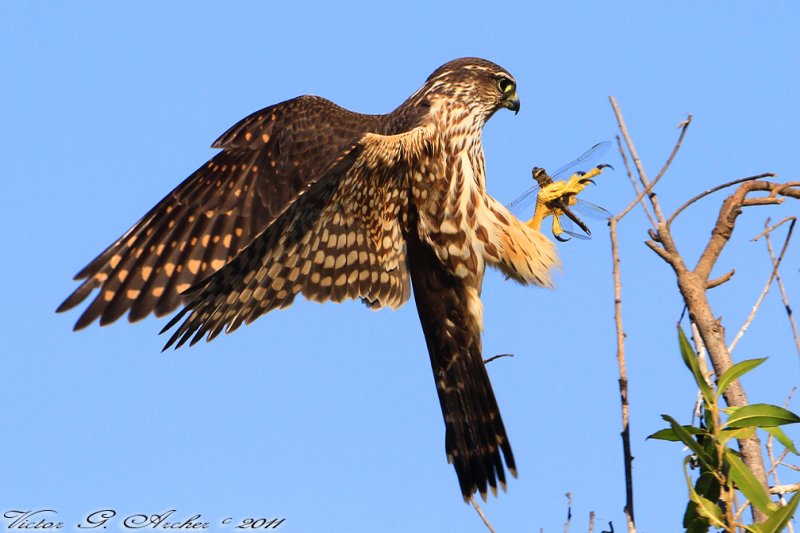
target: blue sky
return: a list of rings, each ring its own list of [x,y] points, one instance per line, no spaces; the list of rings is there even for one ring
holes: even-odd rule
[[[607,96],[616,95],[647,170],[654,176],[676,139],[678,121],[695,114],[682,151],[658,191],[666,211],[713,184],[766,171],[797,180],[800,66],[797,4],[668,3],[410,2],[393,5],[359,1],[346,6],[263,2],[0,2],[2,155],[7,207],[2,211],[3,368],[0,421],[4,430],[0,509],[54,509],[69,528],[91,511],[112,508],[122,515],[176,510],[179,517],[285,517],[284,531],[483,531],[483,524],[461,500],[453,468],[444,461],[444,430],[414,305],[372,313],[359,303],[319,305],[302,301],[207,345],[161,354],[163,319],[71,332],[78,313],[56,315],[53,310],[73,288],[72,276],[214,152],[208,145],[238,119],[267,105],[304,93],[320,94],[356,111],[380,113],[398,106],[439,64],[459,56],[476,55],[498,62],[517,77],[521,114],[497,113],[484,133],[489,189],[501,201],[510,201],[528,185],[532,165],[556,168],[617,131]],[[565,491],[573,493],[573,530],[585,530],[590,510],[622,531],[624,498],[608,236],[596,221],[593,240],[558,246],[565,266],[554,291],[520,287],[491,272],[484,284],[485,355],[512,352],[517,356],[492,362],[489,370],[518,464],[520,477],[483,508],[498,531],[562,531],[566,513]],[[635,212],[620,225],[639,531],[677,531],[686,499],[679,446],[644,439],[662,426],[661,412],[688,422],[694,398],[692,383],[677,354],[674,325],[682,309],[669,270],[645,245],[645,218]],[[744,384],[752,401],[781,404],[798,379],[798,359],[777,293],[772,293],[733,358],[770,357]],[[744,320],[770,271],[763,243],[750,243],[768,217],[797,214],[797,205],[745,211],[717,273],[736,267],[735,280],[711,294],[731,336]],[[691,263],[706,240],[721,197],[692,209],[675,225],[679,246]],[[619,170],[602,177],[586,197],[615,213],[633,198],[616,152],[605,158]],[[798,304],[798,255],[795,247],[785,261],[785,283]]]

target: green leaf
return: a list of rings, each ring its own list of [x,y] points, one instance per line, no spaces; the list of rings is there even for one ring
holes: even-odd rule
[[[753,530],[759,533],[778,533],[783,530],[792,518],[800,501],[800,493],[795,493],[787,505],[780,508],[773,512],[767,521],[753,526]]]
[[[672,429],[679,441],[684,443],[699,459],[702,463],[708,466],[713,465],[713,459],[700,445],[692,436],[689,432],[674,419],[668,415],[662,415],[662,418],[670,424]]]
[[[672,428],[664,428],[647,437],[647,439],[655,439],[676,442],[681,440]],[[706,430],[689,425],[683,425],[682,428],[692,435],[704,434],[708,434],[707,430]]]
[[[683,524],[687,533],[708,533],[710,527],[707,520],[701,517],[697,516],[691,522]],[[696,505],[693,501],[688,504],[694,507],[692,508],[696,508]]]
[[[755,428],[751,427],[744,428],[738,428],[726,430],[721,430],[719,440],[720,444],[725,445],[731,438],[738,439],[745,439],[753,437],[755,434]]]
[[[717,397],[718,397],[725,392],[730,384],[741,376],[755,368],[768,359],[766,358],[759,358],[742,361],[733,365],[720,376],[717,385]]]
[[[788,450],[796,455],[800,455],[792,440],[786,435],[780,427],[775,426],[771,427],[764,427],[763,429],[771,434]]]
[[[724,426],[728,428],[755,427],[769,427],[800,422],[800,417],[793,413],[781,407],[767,404],[753,404],[737,408],[730,416]]]
[[[698,503],[694,501],[690,500],[687,505],[683,520],[683,525],[687,533],[707,533],[709,528],[709,520],[701,516],[698,511]],[[720,494],[720,487],[719,482],[711,472],[705,470],[698,478],[693,488],[697,494],[712,502],[719,500]],[[688,474],[684,466],[684,471],[688,482]]]
[[[718,527],[724,527],[723,515],[721,509],[714,503],[697,493],[689,475],[687,468],[690,458],[688,457],[684,459],[683,465],[684,473],[689,490],[690,501],[696,505],[692,506],[690,503],[690,508],[693,507],[692,511],[699,517],[706,520],[709,524]],[[700,528],[699,531],[702,531],[702,522],[696,518],[693,521],[695,526]],[[687,508],[687,514],[690,512]]]
[[[690,496],[697,505],[697,508],[696,508],[698,515],[708,520],[711,526],[723,528],[725,526],[722,510],[714,503],[693,491]]]
[[[695,490],[701,495],[712,501],[716,501],[720,499],[721,488],[718,479],[709,471],[704,471],[698,478],[695,484]]]
[[[736,485],[738,489],[751,503],[755,507],[765,513],[769,513],[774,506],[771,501],[768,493],[755,476],[744,464],[740,458],[729,448],[724,448],[724,457],[730,466],[729,475]]]
[[[707,382],[700,369],[696,354],[688,340],[682,328],[678,325],[679,342],[681,354],[685,364],[690,369],[701,392],[704,398],[706,405],[714,405],[714,396]]]
[[[698,504],[690,499],[687,504],[683,519],[683,526],[687,533],[707,533],[709,529],[709,521],[698,513]]]
[[[715,424],[714,415],[712,411],[716,410],[717,406],[709,406],[703,409],[703,419],[705,423],[705,427],[709,429],[707,430],[711,433],[715,431]]]

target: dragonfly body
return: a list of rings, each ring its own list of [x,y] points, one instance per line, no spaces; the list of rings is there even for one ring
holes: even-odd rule
[[[588,227],[573,211],[573,206],[582,213],[595,218],[606,219],[612,215],[603,208],[577,198],[577,194],[590,183],[593,183],[592,178],[600,174],[603,169],[611,165],[600,165],[589,169],[608,149],[612,143],[607,141],[596,145],[575,160],[560,168],[551,176],[542,168],[534,167],[532,171],[533,179],[537,183],[508,205],[510,210],[520,213],[528,206],[536,202],[535,213],[527,225],[538,229],[546,216],[553,216],[552,231],[555,238],[561,241],[565,241],[572,237],[588,239],[591,233]],[[559,177],[565,176],[569,172],[573,172],[567,181],[557,181]],[[572,221],[579,227],[583,234],[573,230]]]

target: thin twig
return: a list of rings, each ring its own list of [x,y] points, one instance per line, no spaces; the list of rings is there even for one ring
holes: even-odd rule
[[[730,271],[723,275],[717,278],[710,280],[706,283],[706,289],[710,289],[715,288],[725,283],[731,279],[735,273],[735,269],[731,269]]]
[[[570,525],[572,514],[572,508],[571,510],[572,502],[572,496],[571,492],[567,492],[565,495],[568,501],[567,517],[564,529],[564,533],[568,533]]]
[[[794,317],[791,306],[788,299],[788,296],[779,271],[776,271],[776,276],[775,278],[780,290],[782,300],[793,334],[794,341],[799,355],[800,353],[800,335],[798,335],[798,329]],[[790,238],[791,232],[796,222],[796,217],[787,217],[767,230],[762,234],[766,236],[767,249],[774,266],[777,263],[769,236],[770,232],[784,223],[791,220],[791,224],[787,240]]]
[[[654,240],[649,240],[644,242],[646,246],[647,246],[660,257],[666,262],[671,265],[674,259],[673,255],[669,253],[660,247]]]
[[[677,141],[671,153],[654,180],[653,183],[657,182],[666,172],[680,148],[688,127],[691,123],[693,118],[692,114],[688,114],[686,119],[680,122],[678,126],[681,130]]]
[[[696,324],[691,322],[692,337],[696,348],[696,354],[700,370],[702,375],[709,386],[713,386],[712,377],[714,373],[708,366],[707,351],[705,345]]]
[[[772,475],[774,482],[774,486],[779,486],[780,482],[778,477],[777,468],[781,461],[776,461],[774,455],[774,435],[769,433],[765,446],[770,467],[767,473],[768,478]],[[784,505],[785,503],[782,493],[779,498]]]
[[[690,321],[690,325],[692,332],[692,337],[695,347],[695,353],[701,373],[707,384],[711,385],[711,377],[714,373],[708,368],[707,355],[705,345],[695,323]],[[698,386],[696,401],[693,410],[693,415],[692,422],[694,425],[695,419],[702,420],[704,399],[703,398],[702,391]]]
[[[617,120],[619,128],[638,173],[640,181],[645,190],[649,190],[650,184],[635,147],[628,132],[627,127],[618,104],[613,96],[608,96]],[[664,222],[663,214],[661,210],[660,205],[656,199],[655,194],[651,191],[648,197],[652,206],[658,222]]]
[[[789,449],[784,449],[781,453],[776,459],[770,454],[771,467],[770,470],[769,475],[772,475],[776,486],[780,485],[777,473],[777,468],[785,463],[783,463],[789,452]],[[768,438],[768,445],[770,440],[774,440],[773,435]],[[782,503],[786,504],[782,497],[781,499]]]
[[[785,494],[792,493],[800,491],[800,483],[793,483],[795,484],[783,485],[776,485],[769,488],[770,494]]]
[[[758,206],[773,205],[777,205],[782,203],[784,199],[782,198],[777,198],[768,197],[764,198],[750,198],[746,199],[742,202],[742,206]]]
[[[763,173],[763,174],[736,179],[711,188],[699,194],[687,201],[676,210],[667,220],[667,226],[669,227],[675,218],[683,211],[698,201],[705,197],[718,191],[744,182],[756,180],[764,178],[775,177],[775,174],[771,173]]]
[[[760,192],[768,193],[770,197],[780,196],[784,198],[800,198],[800,190],[789,187],[787,183],[776,183],[763,180],[754,180],[740,184],[734,193],[728,196],[724,201],[719,213],[714,227],[711,233],[711,237],[697,262],[694,272],[696,278],[707,281],[714,266],[720,254],[732,236],[737,218],[743,212],[742,208],[751,193]],[[662,237],[666,248],[666,243],[671,237],[667,235]]]
[[[611,238],[614,291],[615,323],[617,338],[617,356],[619,371],[619,382],[622,422],[622,433],[626,489],[626,498],[625,513],[629,533],[635,533],[634,503],[632,473],[632,458],[630,438],[628,388],[628,380],[626,367],[624,342],[625,338],[622,322],[622,311],[620,261],[617,233],[617,223],[640,202],[653,227],[657,228],[665,220],[653,189],[666,172],[680,148],[685,135],[692,118],[690,114],[679,126],[681,130],[679,137],[668,158],[653,181],[649,182],[634,144],[628,132],[624,118],[615,98],[611,95],[609,99],[618,123],[620,131],[634,164],[643,190],[639,189],[630,167],[619,137],[617,136],[620,153],[637,197],[624,209],[609,220],[609,229]],[[650,212],[644,199],[646,195],[654,212],[655,218]],[[651,241],[648,245],[652,244],[656,252],[661,252],[655,242]]]
[[[633,479],[632,481],[632,463],[633,459],[631,450],[629,416],[628,383],[625,354],[625,335],[623,330],[620,261],[617,232],[618,217],[612,217],[609,222],[609,227],[612,252],[612,268],[614,288],[614,314],[617,342],[617,357],[619,376],[619,387],[621,407],[622,427],[621,436],[623,443],[623,452],[626,494],[625,512],[630,533],[635,533]]]
[[[747,509],[750,508],[750,502],[749,500],[745,500],[744,504],[737,508],[735,514],[735,522],[740,522],[742,516]],[[736,503],[738,506],[738,500],[737,498]]]
[[[499,354],[491,357],[484,360],[484,364],[487,364],[499,358],[506,357],[514,357],[514,354],[508,353],[504,353],[506,354]]]
[[[471,495],[470,501],[476,510],[478,514],[488,529],[492,533],[496,533],[496,532],[482,511],[475,499]]]
[[[626,170],[627,175],[630,181],[636,195],[637,201],[641,203],[642,208],[651,223],[652,227],[656,227],[656,222],[648,207],[648,206],[644,199],[644,195],[632,173],[625,151],[622,145],[620,136],[618,134],[616,137],[619,152]],[[623,218],[636,202],[634,202],[621,212],[618,216],[618,218]]]
[[[649,195],[659,181],[665,174],[674,159],[682,144],[683,139],[692,120],[692,116],[690,113],[685,120],[681,122],[679,126],[681,130],[679,137],[668,158],[655,178],[643,191],[639,192],[636,185],[635,189],[638,194],[636,199],[618,215],[618,219],[624,217],[635,205],[641,201],[645,205],[643,199],[645,195]],[[657,226],[656,222],[650,217],[653,228]]]
[[[765,223],[766,229],[756,236],[751,239],[752,242],[756,242],[761,238],[766,236],[774,231],[784,224],[790,222],[793,224],[797,217],[791,216],[787,216],[777,223],[771,226],[768,226],[772,219],[768,217]]]
[[[770,434],[766,445],[767,453],[770,463],[770,468],[768,475],[773,477],[775,486],[779,486],[780,483],[777,472],[777,468],[782,465],[790,450],[785,448],[778,458],[775,460],[773,453],[774,435]],[[783,405],[784,409],[788,409],[792,397],[797,387],[793,387],[790,391]],[[785,499],[781,493],[780,498],[781,502],[785,505]]]
[[[786,238],[782,247],[780,254],[776,260],[771,252],[771,246],[769,243],[770,232],[766,231],[762,234],[766,236],[773,266],[771,273],[763,289],[746,320],[729,346],[727,351],[732,352],[754,319],[772,283],[776,276],[788,246],[793,231],[794,223],[793,221],[789,227]],[[765,228],[769,230],[769,218],[765,224]]]

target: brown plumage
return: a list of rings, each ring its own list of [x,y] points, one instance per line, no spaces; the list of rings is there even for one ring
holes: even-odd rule
[[[57,310],[67,311],[100,289],[75,326],[77,330],[98,319],[102,326],[127,313],[132,322],[152,312],[159,316],[185,305],[163,330],[175,329],[165,348],[217,337],[274,309],[289,306],[298,294],[319,302],[359,298],[373,308],[401,306],[413,292],[427,344],[446,428],[446,452],[457,473],[463,498],[505,485],[503,458],[509,471],[516,476],[513,456],[481,355],[482,308],[479,296],[486,264],[495,266],[519,282],[550,286],[550,270],[559,264],[552,242],[523,224],[486,193],[481,129],[498,108],[520,109],[513,77],[501,67],[479,58],[462,58],[443,65],[402,105],[387,115],[363,115],[347,111],[320,97],[304,96],[263,109],[238,123],[213,144],[222,151],[188,178],[75,277],[84,281]]]

